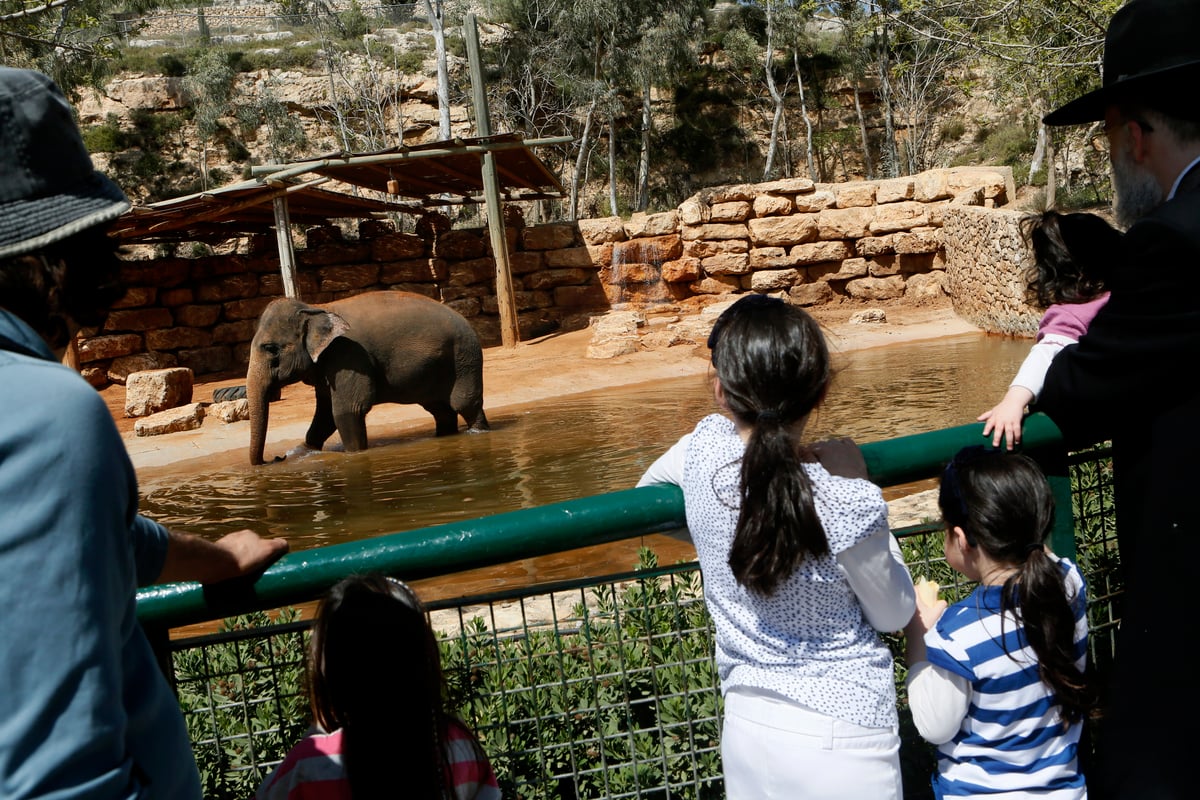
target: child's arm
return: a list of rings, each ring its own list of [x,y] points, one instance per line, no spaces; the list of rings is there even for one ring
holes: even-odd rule
[[[978,417],[977,421],[984,421],[983,436],[993,433],[992,447],[999,447],[1002,439],[1007,440],[1007,449],[1012,450],[1020,441],[1023,418],[1026,407],[1034,398],[1033,392],[1022,386],[1012,384],[1001,402]]]
[[[688,444],[693,434],[689,433],[685,435],[665,453],[661,456],[646,470],[637,483],[637,487],[641,487],[656,484],[668,484],[681,485],[683,477],[683,467]]]
[[[908,700],[914,723],[922,737],[933,744],[942,744],[953,739],[959,730],[969,709],[971,688],[967,679],[944,670],[925,661],[910,666],[906,681]]]
[[[838,554],[836,558],[869,623],[879,632],[899,631],[911,615],[915,602],[915,589],[901,551],[887,524],[887,507],[879,495],[879,505],[866,513],[878,513],[878,518],[865,521],[875,532]],[[868,469],[860,448],[848,436],[812,444],[809,449],[830,474],[846,478],[868,480]]]
[[[1035,401],[1042,388],[1045,376],[1054,357],[1065,345],[1075,343],[1075,339],[1059,334],[1046,334],[1033,346],[1018,371],[1004,398],[995,406],[977,417],[977,421],[985,422],[983,436],[993,434],[992,447],[999,447],[1002,439],[1006,439],[1009,451],[1020,442],[1021,428],[1026,406]]]
[[[957,733],[969,709],[971,686],[966,678],[951,673],[928,662],[925,635],[935,624],[947,607],[947,603],[935,597],[927,598],[917,591],[917,609],[905,629],[906,644],[905,655],[909,669],[906,681],[909,705],[915,725],[922,737],[934,744],[949,742]]]
[[[916,595],[913,582],[896,539],[885,525],[882,529],[838,554],[836,558],[863,610],[865,618],[874,629],[881,632],[900,631],[913,613]]]

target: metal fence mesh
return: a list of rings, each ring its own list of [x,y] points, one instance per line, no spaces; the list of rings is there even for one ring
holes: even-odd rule
[[[443,637],[443,663],[449,703],[477,733],[496,770],[505,798],[714,798],[723,796],[719,746],[721,701],[713,654],[713,630],[703,602],[700,574],[695,564],[661,566],[645,551],[637,572],[431,605],[430,621]],[[304,691],[304,654],[307,624],[292,610],[272,616],[262,613],[227,620],[219,634],[173,642],[173,665],[181,702],[208,798],[248,797],[306,730],[310,716]],[[1077,457],[1071,468],[1078,558],[1089,583],[1093,659],[1102,672],[1110,664],[1121,589],[1111,503],[1111,468],[1103,451]],[[945,564],[940,525],[928,524],[897,531],[913,574],[937,580],[948,598],[960,597],[973,588]],[[933,763],[931,752],[902,717],[906,797],[929,796],[928,775]],[[897,675],[903,707],[903,665],[898,660]],[[899,655],[899,637],[885,637]]]

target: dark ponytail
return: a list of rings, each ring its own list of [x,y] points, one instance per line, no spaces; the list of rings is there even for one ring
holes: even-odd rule
[[[1044,542],[1053,524],[1054,504],[1050,488],[1038,465],[1025,455],[975,447],[962,450],[946,468],[939,494],[939,504],[947,526],[962,527],[970,546],[981,548],[992,560],[1016,568],[1002,586],[1001,613],[1010,611],[1022,626],[1026,640],[1037,657],[1040,679],[1054,692],[1065,722],[1079,721],[1095,704],[1096,696],[1088,675],[1077,667],[1076,619],[1062,569],[1045,551]]]
[[[828,554],[829,545],[816,510],[811,483],[802,463],[793,424],[807,416],[822,399],[830,378],[830,359],[821,329],[807,313],[778,299],[750,294],[726,310],[717,321],[709,341],[713,362],[728,409],[740,422],[753,428],[741,462],[740,511],[728,562],[738,583],[749,589],[768,596],[809,556]]]
[[[378,575],[350,576],[332,588],[320,604],[313,629],[309,655],[309,692],[315,721],[329,732],[342,728],[345,771],[354,800],[395,797],[399,794],[421,800],[441,800],[453,796],[446,784],[447,765],[444,747],[449,719],[444,709],[440,649],[419,600],[406,584]],[[397,789],[397,776],[402,776],[403,790]]]

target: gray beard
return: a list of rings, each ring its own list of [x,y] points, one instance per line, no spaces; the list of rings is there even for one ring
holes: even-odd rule
[[[1114,204],[1114,213],[1120,226],[1127,228],[1157,208],[1165,200],[1165,193],[1154,176],[1136,164],[1126,148],[1115,153],[1111,161],[1113,182],[1115,195]]]

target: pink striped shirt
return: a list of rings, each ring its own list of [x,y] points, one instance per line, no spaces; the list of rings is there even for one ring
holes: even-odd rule
[[[292,749],[257,791],[256,800],[351,800],[350,786],[343,765],[343,730],[338,730],[332,733],[307,735]],[[500,800],[501,794],[493,771],[485,756],[476,749],[474,737],[467,728],[455,720],[450,720],[447,732],[446,751],[449,775],[456,800]],[[397,775],[397,789],[401,788],[403,777]]]

